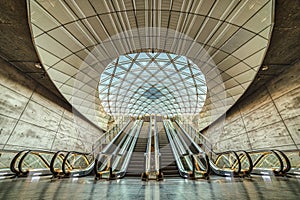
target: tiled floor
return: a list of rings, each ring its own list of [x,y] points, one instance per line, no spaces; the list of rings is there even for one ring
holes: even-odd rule
[[[76,178],[51,180],[47,177],[32,177],[30,178],[8,179],[0,181],[0,199],[65,199],[111,199],[115,200],[120,199],[131,199],[135,200],[140,199],[178,199],[182,200],[186,199],[190,200],[195,199],[228,199],[232,200],[249,199],[300,199],[300,179],[295,178],[255,177],[244,179],[234,178],[212,177],[209,181],[203,180],[194,181],[181,179],[168,179],[161,182],[151,181],[147,182],[143,182],[138,179],[124,179],[112,181],[100,181],[94,182],[93,177],[85,178]]]

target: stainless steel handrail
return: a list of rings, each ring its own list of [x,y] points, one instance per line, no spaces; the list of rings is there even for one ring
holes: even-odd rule
[[[191,152],[186,144],[183,139],[181,135],[177,133],[173,125],[170,121],[167,121],[172,135],[176,144],[175,146],[176,146],[180,154],[179,155],[184,158],[188,166],[188,170],[192,171],[193,170],[193,166],[192,162],[190,158],[190,155],[192,155],[192,152]]]
[[[167,123],[164,119],[163,123],[166,131],[167,137],[168,137],[171,148],[172,151],[175,158],[176,163],[179,171],[179,173],[182,177],[187,178],[189,177],[189,173],[185,170],[182,163],[178,152],[176,148],[176,145],[175,145],[172,137],[169,131],[169,128]]]
[[[214,172],[219,173],[219,175],[231,176],[236,175],[240,172],[241,169],[239,168],[237,171],[225,169],[222,169],[216,166],[214,162],[210,159],[209,161],[210,165]],[[199,146],[187,133],[177,121],[176,121],[178,126],[180,127],[183,132],[191,141],[197,149],[200,152],[204,152]],[[198,138],[200,140],[198,135],[194,133],[193,132],[194,136],[194,137]],[[236,154],[236,156],[238,160],[238,156]]]
[[[154,124],[154,145],[155,161],[155,169],[159,177],[160,176],[161,176],[160,168],[161,170],[160,161],[160,157],[161,155],[159,149],[159,140],[158,135],[157,124],[156,117],[155,115]]]
[[[144,175],[148,176],[150,172],[151,168],[151,149],[152,143],[151,139],[152,135],[152,119],[150,116],[150,120],[148,132],[148,139],[147,144],[146,151],[144,155],[145,155],[145,172],[146,174]]]

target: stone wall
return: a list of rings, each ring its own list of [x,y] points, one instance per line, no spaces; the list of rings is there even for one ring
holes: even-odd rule
[[[59,150],[73,150],[85,152],[91,151],[93,143],[102,135],[102,131],[87,121],[73,114],[71,107],[66,103],[60,100],[45,88],[41,86],[34,81],[26,77],[2,59],[0,59],[0,145],[0,149],[17,149],[15,150],[28,149]]]
[[[300,63],[297,64],[288,68],[279,76],[273,79],[266,85],[259,90],[240,101],[227,113],[225,118],[219,120],[202,132],[206,135],[213,144],[214,148],[217,152],[228,150],[236,150],[241,149],[248,150],[267,149],[274,148],[283,150],[300,148],[300,67]]]

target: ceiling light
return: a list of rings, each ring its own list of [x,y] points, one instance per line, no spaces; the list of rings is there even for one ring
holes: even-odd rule
[[[35,63],[35,67],[41,69],[42,67],[40,63]]]
[[[265,71],[269,69],[270,68],[266,65],[262,67],[262,70]]]

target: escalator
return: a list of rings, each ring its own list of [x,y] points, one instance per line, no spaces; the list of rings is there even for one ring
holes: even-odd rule
[[[210,160],[210,164],[213,172],[218,175],[225,176],[239,176],[237,177],[249,176],[250,174],[265,175],[278,175],[282,176],[286,175],[290,171],[298,171],[299,167],[297,167],[297,161],[292,164],[289,159],[289,154],[292,159],[292,155],[296,155],[299,159],[299,152],[298,150],[285,153],[281,151],[277,150],[263,150],[247,152],[242,150],[236,151],[230,151],[218,153],[213,152],[202,139],[205,138],[202,134],[201,140],[196,131],[192,131],[190,136],[182,127],[178,121],[176,121],[177,126],[185,136],[185,138],[189,138],[189,140],[197,146],[197,144],[204,144],[209,151],[211,155]],[[200,146],[198,146],[199,150],[203,151]],[[194,152],[193,148],[190,149]],[[190,138],[193,137],[193,139]]]
[[[194,153],[191,151],[189,146],[196,145],[192,141],[188,141],[188,138],[184,138],[181,132],[176,128],[175,128],[173,123],[169,120],[164,120],[164,124],[166,128],[168,137],[174,154],[179,171],[180,175],[184,178],[193,179],[198,179],[202,178],[207,179],[209,178],[210,167],[208,163],[209,163],[208,157],[200,151],[196,151],[196,148],[193,149]]]
[[[181,134],[182,137],[184,141],[188,147],[191,152],[192,153],[194,154],[198,154],[199,152],[195,146],[187,137],[182,131],[178,125],[176,124],[178,123],[173,123],[174,127],[179,134]]]
[[[106,147],[103,152],[107,153],[108,154],[112,154],[117,147],[120,143],[124,137],[128,136],[131,129],[132,129],[133,123],[134,122],[130,122],[122,132],[121,134],[117,136],[113,141],[112,139],[112,143],[108,144],[110,145]]]
[[[120,130],[116,128],[113,128],[106,133],[101,136],[98,143],[95,147],[94,151],[89,153],[84,153],[73,151],[67,152],[61,151],[57,152],[51,161],[50,169],[54,177],[60,176],[61,177],[70,177],[74,176],[78,177],[92,175],[94,174],[95,155],[96,153],[95,151],[113,151],[114,149],[126,134],[126,131],[129,129],[131,122],[129,122]],[[105,145],[106,138],[115,135],[113,134],[118,133],[110,142],[109,144]],[[61,162],[62,159],[62,164]]]
[[[147,144],[148,138],[149,127],[150,123],[148,122],[144,122],[143,127],[142,125],[141,131],[139,135],[138,139],[134,148],[131,159],[128,166],[126,174],[127,177],[141,177],[141,174],[144,173],[145,169],[144,164],[145,161],[144,154],[146,151]]]
[[[214,174],[222,176],[240,176],[241,168],[241,164],[238,155],[234,152],[228,152],[230,153],[225,152],[227,153],[218,156],[218,159],[214,160],[211,157],[208,161],[211,169],[213,173]],[[189,144],[190,149],[193,153],[200,154],[204,154],[204,152],[202,149],[195,140],[192,139],[182,127],[179,123],[180,122],[176,121],[176,128],[181,131],[180,132],[182,136],[182,137],[187,144]],[[203,157],[199,159],[199,163],[207,166],[208,167],[206,163],[208,158],[204,159],[204,157]],[[199,136],[195,135],[193,136],[196,138]]]
[[[143,125],[143,120],[136,120],[133,124],[128,133],[127,132],[118,143],[114,143],[110,145],[103,151],[99,153],[95,162],[94,170],[96,175],[95,179],[103,179],[103,178],[108,180],[122,178],[124,177],[135,146],[141,129]]]
[[[0,153],[0,178],[12,177],[52,175],[56,178],[60,173],[63,177],[92,175],[94,167],[94,154],[71,151],[72,152],[62,151],[54,152],[37,150],[11,151],[2,150]],[[284,152],[277,150],[261,150],[252,152],[238,151],[231,151],[219,153],[215,153],[210,161],[210,165],[214,174],[224,176],[243,176],[249,173],[263,175],[299,176],[300,173],[299,150]],[[152,150],[153,158],[160,161],[158,169],[164,174],[164,177],[177,177],[182,176],[186,178],[190,178],[190,176],[183,176],[182,172],[186,171],[188,175],[195,174],[191,169],[200,171],[204,171],[206,166],[203,167],[195,165],[191,168],[191,163],[201,162],[205,165],[204,157],[196,156],[204,153],[199,144],[200,140],[197,141],[197,135],[188,135],[179,123],[173,123],[169,120],[164,121],[156,123],[158,135],[157,143],[159,148],[160,159],[157,159]],[[117,178],[123,177],[126,173],[126,177],[140,177],[145,169],[144,163],[145,159],[144,154],[146,151],[148,139],[152,137],[148,136],[150,126],[149,122],[136,121],[130,122],[125,126],[118,133],[101,151],[103,153],[107,155],[114,155],[113,159],[106,157],[106,165],[112,167],[112,173],[117,174]],[[165,121],[168,125],[164,126]],[[12,164],[8,165],[9,161]],[[151,141],[149,145],[151,147]]]
[[[159,141],[159,150],[161,154],[161,170],[165,178],[166,177],[180,177],[180,176],[177,165],[176,164],[175,158],[171,149],[171,147],[168,140],[166,131],[164,127],[162,122],[157,122],[158,135]]]

